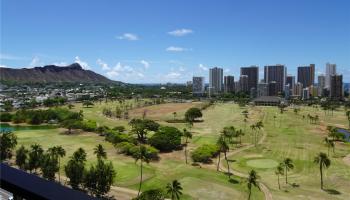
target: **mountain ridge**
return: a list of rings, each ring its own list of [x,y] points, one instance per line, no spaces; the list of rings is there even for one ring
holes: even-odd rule
[[[101,83],[106,84],[119,83],[121,82],[111,80],[102,75],[101,75],[90,70],[86,70],[82,68],[80,64],[74,62],[73,64],[66,66],[48,65],[40,67],[14,69],[16,68],[0,68],[0,81],[3,82],[29,83]]]

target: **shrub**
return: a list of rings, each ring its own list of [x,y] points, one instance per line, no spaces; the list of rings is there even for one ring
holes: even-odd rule
[[[136,140],[132,137],[126,134],[121,133],[113,131],[108,131],[105,137],[105,140],[109,142],[110,142],[115,145],[122,142],[127,142],[134,143],[135,141]]]
[[[165,198],[164,192],[160,189],[149,189],[151,190],[147,190],[141,193],[142,194],[138,197],[133,198],[133,200],[164,200]]]
[[[146,157],[151,160],[158,160],[159,158],[158,156],[159,150],[158,150],[155,148],[151,146],[147,145],[145,145],[146,149]],[[133,158],[138,158],[140,154],[140,147],[135,145],[135,146],[129,149],[130,153]]]
[[[167,127],[162,127],[148,140],[150,145],[154,146],[156,148],[161,151],[169,151],[173,150],[177,148],[181,145],[181,140],[182,132],[178,130],[178,129],[174,127],[170,127],[166,126]]]
[[[132,154],[130,150],[132,148],[136,146],[135,144],[127,142],[120,142],[122,143],[118,143],[116,146],[117,150],[118,148],[118,153],[129,155],[133,155]]]
[[[117,126],[112,129],[115,130],[119,132],[124,132],[125,131],[125,127],[123,126]]]
[[[217,146],[216,145],[212,145],[206,144],[199,147],[195,150],[193,151],[191,156],[194,162],[210,163],[212,160],[210,159],[214,157],[218,154],[219,150]]]
[[[0,121],[3,122],[10,122],[12,119],[12,114],[10,113],[1,113],[0,116]]]

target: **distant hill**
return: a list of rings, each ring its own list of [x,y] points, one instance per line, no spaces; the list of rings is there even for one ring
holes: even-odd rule
[[[78,63],[74,63],[68,66],[64,66],[48,65],[43,67],[25,68],[20,69],[8,68],[0,68],[0,82],[17,83],[118,83],[117,81],[113,81],[105,77],[90,70],[84,70]]]

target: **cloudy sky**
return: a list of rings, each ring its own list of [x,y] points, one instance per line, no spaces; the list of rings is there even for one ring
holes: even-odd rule
[[[326,62],[337,63],[339,73],[343,73],[345,81],[350,82],[350,0],[319,0],[315,1],[295,0],[286,1],[274,0],[215,0],[210,1],[192,0],[176,0],[171,1],[157,0],[142,1],[130,0],[58,0],[54,1],[40,0],[31,1],[11,0],[1,0],[1,43],[0,62],[1,67],[23,68],[53,64],[64,66],[76,62],[80,63],[84,68],[92,70],[115,80],[133,83],[186,82],[194,75],[208,76],[208,68],[215,66],[223,67],[226,74],[238,76],[240,66],[259,65],[261,72],[265,64],[286,64],[289,74],[295,74],[297,66],[316,63],[317,73],[323,73]]]

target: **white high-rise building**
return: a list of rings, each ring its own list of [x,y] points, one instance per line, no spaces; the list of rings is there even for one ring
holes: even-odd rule
[[[318,94],[319,96],[323,96],[323,91],[326,86],[325,87],[326,83],[326,79],[324,75],[319,75],[318,78]]]
[[[330,87],[331,77],[332,75],[336,75],[336,64],[334,64],[326,63],[326,75],[325,79],[326,77],[325,87],[329,89]]]
[[[212,92],[211,94],[217,94],[223,91],[223,70],[222,68],[214,67],[209,70],[209,87]]]

